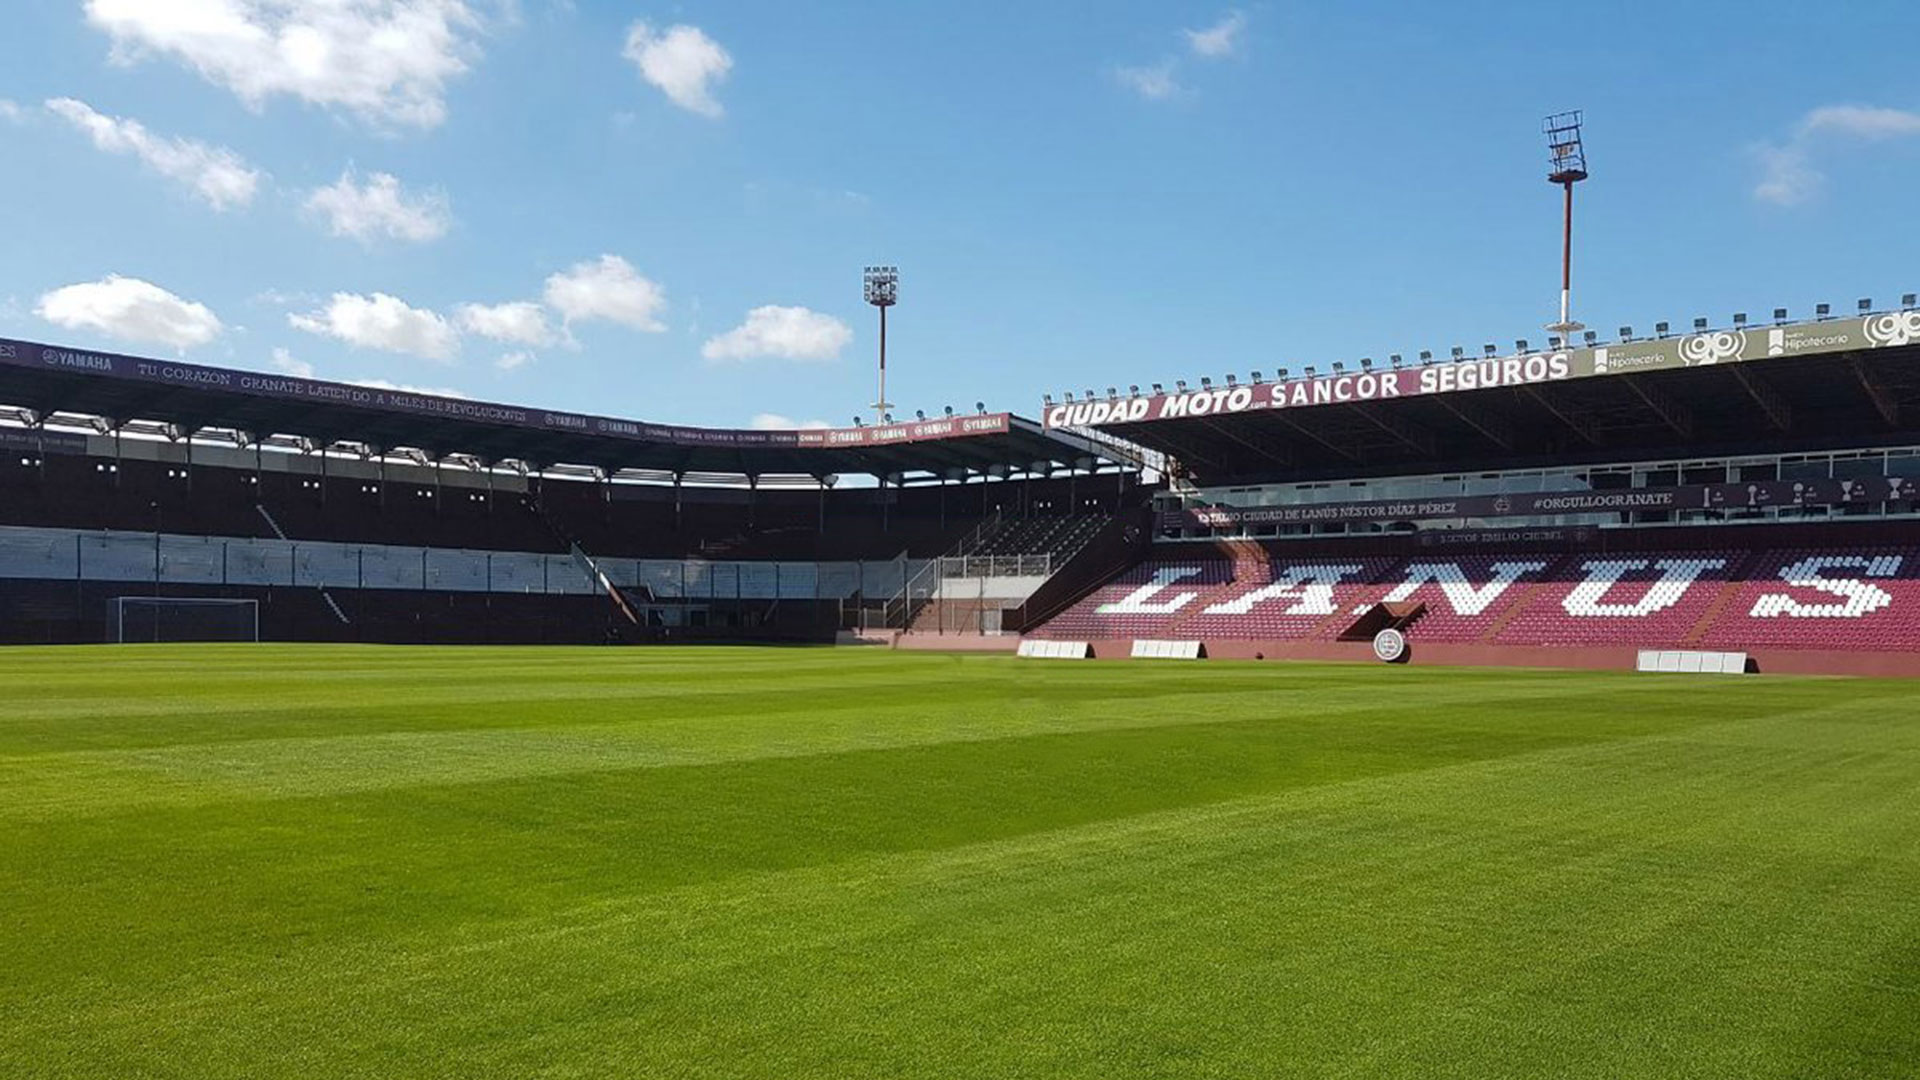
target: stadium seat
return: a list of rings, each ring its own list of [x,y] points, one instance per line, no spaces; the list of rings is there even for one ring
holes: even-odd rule
[[[1498,642],[1508,644],[1584,646],[1617,645],[1685,645],[1690,633],[1747,557],[1732,550],[1702,552],[1662,552],[1571,558],[1554,567],[1552,582],[1532,595],[1529,603],[1495,636]]]
[[[1700,640],[1704,647],[1729,649],[1763,647],[1905,651],[1920,649],[1920,548],[1859,547],[1855,548],[1791,549],[1765,553]]]

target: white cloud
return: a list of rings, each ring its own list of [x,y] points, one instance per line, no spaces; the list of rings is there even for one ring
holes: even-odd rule
[[[1784,207],[1808,201],[1824,184],[1824,176],[1810,164],[1805,150],[1801,147],[1763,145],[1755,149],[1761,163],[1762,175],[1754,190],[1755,199]]]
[[[1792,138],[1783,143],[1763,143],[1753,149],[1760,166],[1760,177],[1753,190],[1754,199],[1783,207],[1807,202],[1822,190],[1826,178],[1820,166],[1825,157],[1850,145],[1920,137],[1920,113],[1892,108],[1852,105],[1838,105],[1813,108],[1796,124]]]
[[[306,315],[288,315],[292,327],[321,336],[331,337],[356,346],[444,361],[453,359],[459,348],[459,334],[443,316],[429,310],[413,308],[393,296],[378,292],[369,297],[347,293],[335,293],[326,307]]]
[[[767,357],[816,361],[834,360],[853,337],[852,329],[839,319],[803,307],[768,305],[752,309],[742,325],[710,339],[703,345],[702,354],[708,361],[733,361]]]
[[[663,91],[674,103],[687,110],[709,117],[720,117],[725,110],[713,96],[712,84],[724,81],[734,63],[727,51],[698,28],[686,25],[673,26],[658,34],[643,20],[630,26],[622,55],[636,66],[644,80]]]
[[[471,396],[460,390],[443,387],[424,387],[413,385],[396,383],[383,379],[349,380],[349,385],[392,392],[465,399]]]
[[[1182,94],[1184,90],[1175,77],[1175,62],[1169,59],[1153,65],[1134,67],[1121,67],[1116,69],[1115,75],[1122,85],[1148,100],[1166,100]]]
[[[318,302],[318,297],[309,293],[283,290],[270,287],[257,292],[249,298],[248,303],[256,305],[283,307],[313,304]]]
[[[552,343],[553,335],[545,309],[533,302],[521,301],[495,305],[463,304],[455,311],[455,321],[461,330],[495,341],[528,346],[540,346]]]
[[[20,105],[8,99],[0,98],[0,120],[11,122],[24,122],[26,116],[25,112]]]
[[[1226,57],[1233,54],[1239,47],[1246,22],[1245,14],[1236,10],[1230,12],[1213,25],[1201,30],[1183,30],[1191,51],[1196,55],[1211,59]]]
[[[466,0],[84,0],[87,20],[113,40],[112,60],[126,65],[156,53],[187,65],[209,81],[226,88],[255,110],[275,95],[289,95],[320,106],[344,108],[376,125],[431,128],[445,120],[445,84],[465,71],[478,53],[474,40],[484,27]]]
[[[1820,107],[1810,111],[1802,120],[1799,130],[1804,134],[1829,133],[1867,140],[1875,140],[1920,135],[1920,113],[1890,108],[1844,105]]]
[[[315,377],[315,370],[311,364],[297,359],[286,347],[277,347],[272,350],[270,363],[275,370],[284,374],[300,378],[310,379]]]
[[[82,101],[70,98],[48,99],[46,108],[89,136],[96,148],[111,154],[132,154],[154,171],[183,185],[218,212],[247,206],[254,199],[262,176],[233,151],[193,140],[155,135],[136,120],[101,114]]]
[[[579,262],[565,272],[553,274],[546,280],[544,294],[546,304],[561,315],[567,324],[594,319],[603,319],[648,332],[660,332],[666,328],[658,317],[666,303],[663,291],[658,284],[642,276],[623,258],[608,253],[597,259]]]
[[[822,420],[797,421],[790,417],[778,413],[764,412],[753,415],[748,425],[752,430],[775,431],[804,430],[817,430],[831,428],[830,424]]]
[[[529,364],[537,359],[536,355],[529,351],[522,350],[504,354],[495,361],[496,369],[503,372],[511,372]]]
[[[368,242],[378,237],[417,243],[429,242],[446,235],[452,218],[445,194],[437,191],[411,196],[396,177],[386,173],[372,173],[364,184],[356,183],[355,172],[350,166],[333,185],[314,190],[304,204],[309,212],[324,216],[332,234]]]
[[[73,284],[41,295],[34,312],[46,321],[65,328],[92,330],[131,342],[165,345],[181,350],[209,343],[223,333],[223,324],[206,305],[185,300],[164,289],[140,279],[111,275],[97,282]]]

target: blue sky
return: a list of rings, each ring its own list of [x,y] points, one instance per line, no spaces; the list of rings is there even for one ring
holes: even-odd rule
[[[644,4],[596,0],[10,0],[0,21],[10,60],[0,77],[0,195],[8,239],[0,267],[0,335],[426,388],[503,401],[715,426],[870,417],[875,324],[858,291],[863,264],[899,263],[902,299],[889,328],[895,414],[977,402],[1034,416],[1041,392],[1161,381],[1541,336],[1557,302],[1558,194],[1543,181],[1542,115],[1585,108],[1594,178],[1580,189],[1574,314],[1600,329],[1895,296],[1920,288],[1920,81],[1912,72],[1920,9],[1909,3],[1617,3],[1609,5],[1297,3]]]

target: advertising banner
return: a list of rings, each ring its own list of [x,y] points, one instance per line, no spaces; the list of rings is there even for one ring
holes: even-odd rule
[[[1418,542],[1422,548],[1484,548],[1497,545],[1507,547],[1536,545],[1560,548],[1585,545],[1593,541],[1599,532],[1592,525],[1575,526],[1552,526],[1506,529],[1469,530],[1465,529],[1427,530],[1418,534]]]
[[[1252,411],[1365,402],[1489,388],[1531,386],[1589,377],[1745,362],[1769,358],[1847,352],[1920,343],[1920,311],[1897,311],[1860,318],[1699,333],[1678,337],[1490,359],[1444,361],[1394,370],[1362,371],[1139,397],[1087,401],[1045,406],[1042,416],[1047,427],[1085,427],[1232,414]]]
[[[1407,521],[1460,518],[1556,516],[1574,514],[1748,509],[1768,507],[1859,504],[1920,498],[1920,480],[1903,477],[1879,477],[1849,480],[1766,481],[1620,490],[1509,494],[1426,499],[1314,503],[1252,507],[1206,507],[1160,513],[1160,528],[1234,528],[1245,526]]]

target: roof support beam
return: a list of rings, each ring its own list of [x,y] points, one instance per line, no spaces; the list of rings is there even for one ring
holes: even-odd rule
[[[1232,431],[1212,419],[1201,419],[1202,425],[1214,433],[1245,448],[1277,465],[1288,466],[1292,464],[1292,457],[1281,448],[1260,445]]]
[[[1340,445],[1330,440],[1319,433],[1308,428],[1286,415],[1286,410],[1272,410],[1272,414],[1284,425],[1349,462],[1358,463],[1361,457],[1351,449]]]
[[[1450,400],[1458,395],[1441,393],[1432,395],[1431,399],[1456,418],[1470,427],[1504,451],[1512,452],[1516,444],[1511,428],[1489,410],[1465,400],[1456,401]]]
[[[1160,443],[1167,448],[1166,455],[1178,460],[1191,470],[1195,466],[1200,466],[1217,469],[1224,467],[1224,463],[1218,459],[1194,449],[1192,443],[1168,431],[1159,436]],[[1175,428],[1179,425],[1168,425]]]
[[[1629,375],[1624,380],[1629,388],[1670,429],[1682,439],[1691,438],[1693,430],[1691,410],[1664,392]]]
[[[1532,401],[1559,420],[1583,441],[1593,446],[1600,446],[1601,442],[1594,425],[1588,416],[1577,414],[1557,404],[1535,387],[1520,387],[1519,393]]]
[[[1863,358],[1855,356],[1848,359],[1849,366],[1873,407],[1888,426],[1898,426],[1899,403],[1869,367]]]
[[[1741,365],[1736,364],[1725,367],[1764,414],[1770,426],[1777,431],[1788,431],[1791,426],[1791,407],[1774,388]]]
[[[1347,408],[1366,419],[1374,425],[1415,451],[1430,457],[1437,456],[1437,441],[1431,432],[1408,421],[1389,423],[1380,416],[1378,410],[1350,404]]]

